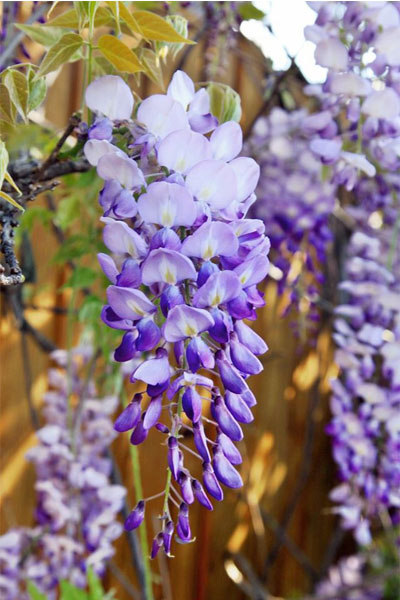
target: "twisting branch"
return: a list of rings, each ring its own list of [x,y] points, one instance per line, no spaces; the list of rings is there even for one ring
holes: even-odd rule
[[[80,114],[73,114],[66,128],[48,158],[42,163],[30,158],[19,159],[9,166],[9,172],[23,194],[19,197],[8,183],[4,181],[3,190],[16,199],[21,206],[25,209],[28,202],[33,200],[43,192],[52,190],[61,183],[55,178],[74,173],[86,171],[91,167],[84,157],[73,158],[61,158],[59,154],[65,142],[79,124],[81,119]],[[24,276],[15,253],[15,230],[19,225],[20,211],[12,205],[4,200],[0,200],[0,251],[4,257],[4,265],[0,265],[0,286],[13,286],[23,283]]]

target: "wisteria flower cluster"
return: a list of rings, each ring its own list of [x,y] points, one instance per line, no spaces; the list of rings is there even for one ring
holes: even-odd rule
[[[347,263],[347,280],[340,284],[340,289],[347,294],[347,301],[337,306],[334,338],[338,348],[334,357],[342,372],[342,380],[333,381],[333,394],[331,405],[334,417],[328,428],[333,438],[334,457],[338,465],[342,483],[331,492],[332,499],[341,504],[336,510],[341,516],[344,527],[354,529],[356,538],[361,545],[371,542],[370,523],[384,511],[389,511],[395,524],[400,518],[400,290],[393,275],[381,262],[384,251],[378,239],[357,231],[351,238]]]
[[[327,246],[332,239],[328,221],[334,207],[336,185],[322,179],[322,165],[309,148],[309,137],[308,122],[314,118],[304,110],[289,112],[280,108],[274,108],[268,116],[259,118],[248,141],[248,151],[257,161],[261,169],[261,174],[257,191],[257,201],[252,208],[252,214],[263,221],[274,252],[272,276],[277,280],[279,293],[287,291],[289,295],[286,312],[294,308],[297,315],[307,312],[307,337],[313,339],[312,332],[319,317],[319,311],[317,307],[323,276],[321,265],[325,263]],[[292,324],[298,328],[299,322]]]
[[[250,409],[256,402],[247,382],[248,377],[261,371],[262,365],[257,356],[267,351],[266,344],[243,320],[256,318],[256,309],[265,303],[256,286],[267,276],[269,244],[262,221],[245,217],[255,198],[254,192],[259,178],[259,167],[253,159],[238,156],[242,148],[242,131],[236,121],[219,124],[210,111],[209,97],[205,89],[195,92],[194,84],[185,73],[177,71],[165,95],[153,95],[139,104],[135,122],[130,120],[133,106],[132,94],[121,78],[108,76],[96,80],[87,88],[86,101],[97,117],[88,134],[85,153],[105,183],[99,201],[104,211],[104,242],[114,258],[106,254],[98,255],[101,265],[110,282],[102,318],[108,326],[124,331],[122,342],[115,352],[115,359],[122,362],[137,358],[137,365],[131,375],[131,381],[145,383],[145,393],[137,393],[114,424],[117,431],[131,431],[131,444],[143,443],[153,426],[166,437],[168,471],[161,530],[154,539],[151,555],[155,556],[162,546],[169,555],[174,529],[179,541],[184,543],[192,540],[187,507],[196,500],[208,509],[213,507],[206,493],[218,501],[223,499],[222,483],[232,489],[242,486],[242,479],[235,467],[242,461],[235,443],[244,437],[240,423],[249,423],[253,417]],[[184,464],[185,447],[181,439],[182,428],[191,431],[203,471],[202,483],[191,475]],[[111,120],[115,131],[125,126],[130,133],[128,154],[111,142]],[[130,530],[143,522],[146,502],[142,498],[124,525]],[[171,510],[177,504],[178,516],[175,524]],[[216,436],[210,439],[209,424],[215,428]],[[168,425],[161,418],[162,414],[170,415]]]
[[[28,597],[25,591],[27,580],[31,581],[51,600],[58,597],[58,585],[63,578],[78,587],[85,588],[87,583],[87,570],[90,566],[99,576],[104,573],[106,563],[114,554],[113,542],[122,532],[122,525],[115,519],[122,506],[126,490],[123,486],[111,484],[110,479],[112,465],[107,453],[108,447],[116,435],[110,416],[114,413],[118,400],[114,397],[98,398],[93,381],[80,376],[80,367],[90,359],[91,350],[86,348],[76,348],[69,353],[58,350],[51,355],[59,367],[49,370],[49,383],[52,389],[45,394],[43,413],[46,423],[37,433],[39,444],[28,452],[28,459],[35,464],[37,502],[35,516],[36,525],[32,528],[15,528],[0,537],[0,596],[6,600],[23,600]],[[70,398],[74,398],[78,401],[74,407]]]
[[[354,192],[342,206],[352,218],[354,232],[349,243],[343,282],[340,287],[343,293],[336,314],[334,339],[337,345],[336,360],[341,369],[341,379],[333,382],[332,410],[334,417],[328,428],[333,437],[334,455],[343,483],[331,492],[345,528],[354,529],[357,541],[364,545],[371,541],[370,523],[384,511],[389,511],[394,521],[398,520],[399,503],[399,364],[399,312],[398,241],[392,234],[398,215],[397,194],[399,189],[400,91],[399,85],[400,13],[397,3],[383,2],[379,4],[333,2],[316,5],[318,14],[315,25],[306,28],[306,37],[316,43],[315,57],[318,64],[329,69],[324,86],[310,86],[308,91],[320,97],[323,110],[311,117],[310,130],[312,137],[310,148],[323,164],[332,166],[330,182]]]
[[[328,68],[326,82],[321,86],[308,86],[308,92],[318,96],[322,104],[322,110],[314,115],[308,126],[314,130],[314,137],[310,145],[313,152],[327,165],[333,165],[334,181],[348,190],[352,190],[359,179],[360,172],[370,177],[383,170],[395,173],[399,170],[400,112],[400,8],[396,2],[383,2],[373,5],[366,2],[330,2],[317,5],[318,13],[315,25],[305,27],[306,38],[316,43],[315,58],[318,65]]]

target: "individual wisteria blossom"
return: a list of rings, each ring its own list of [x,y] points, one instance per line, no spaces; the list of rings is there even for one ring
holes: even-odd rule
[[[371,526],[383,512],[390,515],[395,524],[400,521],[400,287],[392,272],[382,264],[386,253],[379,239],[357,231],[350,240],[346,265],[347,277],[339,286],[347,298],[335,310],[336,315],[334,339],[338,348],[334,357],[341,370],[341,378],[332,382],[333,394],[331,402],[333,418],[327,429],[333,438],[333,451],[342,483],[332,491],[331,498],[340,505],[335,509],[341,517],[343,526],[347,529],[353,529],[358,542],[364,546],[371,541]]]
[[[90,360],[91,350],[87,348],[74,348],[69,356],[66,351],[56,350],[52,356],[58,367],[49,370],[48,378],[51,389],[44,396],[43,413],[45,424],[37,433],[39,443],[29,451],[27,457],[35,465],[36,473],[35,489],[37,496],[34,528],[14,528],[0,538],[0,597],[5,600],[23,600],[29,596],[25,592],[27,580],[31,581],[51,600],[58,597],[58,583],[64,579],[81,588],[87,586],[87,570],[90,566],[100,577],[104,573],[107,561],[114,555],[113,541],[121,534],[123,528],[116,518],[122,506],[126,491],[124,487],[112,484],[110,478],[112,465],[107,449],[116,436],[110,416],[114,413],[118,402],[116,397],[98,397],[93,381],[80,375],[80,368]],[[76,405],[71,404],[71,398],[76,399]]]
[[[194,84],[184,72],[177,71],[164,95],[151,95],[138,106],[135,121],[124,121],[131,133],[126,154],[108,139],[88,139],[84,151],[105,183],[99,200],[104,212],[104,242],[111,254],[100,253],[99,261],[110,282],[102,318],[107,325],[124,332],[120,345],[115,351],[115,360],[123,362],[138,359],[130,379],[145,391],[136,394],[114,424],[117,431],[131,431],[131,444],[141,444],[154,426],[165,439],[167,478],[161,528],[152,545],[151,556],[155,556],[162,546],[169,555],[173,533],[183,543],[191,541],[188,506],[196,500],[209,509],[213,509],[209,497],[222,501],[223,487],[236,488],[243,484],[236,467],[242,460],[235,444],[243,438],[242,424],[252,421],[251,407],[256,403],[247,379],[263,369],[258,357],[267,350],[266,343],[243,321],[256,319],[256,309],[265,303],[256,285],[267,276],[269,244],[262,221],[246,218],[247,211],[255,199],[254,191],[259,177],[259,167],[253,159],[238,156],[242,148],[242,131],[236,121],[219,124],[210,111],[210,99],[205,89],[195,90]],[[182,441],[183,430],[191,432],[203,472],[202,481],[193,477],[185,466],[186,448]],[[129,529],[136,527],[144,520],[146,500],[141,498],[125,525]],[[119,80],[114,89],[114,105],[128,103],[129,88]],[[86,97],[92,99],[93,85],[102,99],[102,85],[108,94],[109,78],[101,78],[89,86]],[[100,119],[109,118],[108,106],[102,101],[90,105]]]
[[[310,342],[315,338],[315,331],[319,317],[317,302],[320,298],[321,286],[324,280],[323,269],[327,254],[327,248],[332,239],[328,220],[334,208],[336,185],[323,180],[321,163],[309,149],[310,140],[308,122],[314,118],[303,109],[290,112],[280,108],[274,108],[269,115],[258,119],[248,140],[246,149],[257,161],[262,171],[257,189],[257,202],[251,207],[252,215],[264,222],[273,251],[271,276],[277,280],[279,293],[288,292],[286,313],[293,309],[296,318],[293,324],[297,332],[305,334]],[[300,317],[307,315],[307,322]]]

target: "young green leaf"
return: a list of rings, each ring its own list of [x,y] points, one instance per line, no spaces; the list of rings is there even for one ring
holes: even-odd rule
[[[87,576],[89,588],[89,596],[90,600],[104,600],[104,593],[101,582],[97,575],[94,572],[92,567],[88,567]]]
[[[27,583],[27,591],[31,600],[47,600],[47,599],[46,595],[39,591],[37,587],[35,586],[33,582],[29,581]]]
[[[164,91],[165,87],[160,61],[154,51],[153,51],[148,48],[141,48],[139,56],[141,62],[145,68],[145,72],[148,77],[157,85]]]
[[[1,189],[3,183],[9,160],[9,156],[5,144],[1,139],[0,141],[0,187]]]
[[[83,39],[80,35],[73,33],[65,33],[56,44],[51,47],[45,56],[36,75],[36,79],[46,74],[55,70],[60,66],[68,61],[81,47],[83,43]]]
[[[253,19],[258,20],[262,20],[265,16],[265,12],[256,8],[252,2],[241,2],[238,7],[238,12],[243,19],[246,20]]]
[[[98,41],[98,45],[99,49],[105,58],[119,71],[130,73],[134,73],[145,70],[137,57],[132,50],[121,41],[111,35],[106,34],[100,37]]]
[[[6,86],[2,83],[0,83],[0,113],[2,117],[6,121],[11,124],[15,122],[15,108],[11,100],[9,92]]]
[[[76,587],[69,582],[64,580],[60,582],[60,588],[61,592],[60,596],[60,600],[89,600],[87,593],[83,590]]]
[[[62,27],[43,27],[43,25],[33,25],[15,24],[16,27],[22,31],[29,37],[34,41],[46,47],[51,46],[57,42],[64,33]]]
[[[28,110],[35,110],[42,103],[45,98],[47,90],[45,78],[41,78],[37,80],[33,80],[29,82],[29,91],[28,106]]]
[[[133,13],[134,18],[140,29],[140,32],[143,37],[149,40],[184,43],[189,44],[196,44],[194,42],[185,38],[178,33],[171,24],[170,24],[164,19],[158,15],[144,10],[138,10]]]
[[[119,17],[124,20],[129,29],[132,34],[142,36],[142,33],[138,23],[132,14],[124,4],[123,2],[118,2],[119,13]],[[111,7],[117,4],[116,2],[106,2]],[[116,17],[117,18],[116,14],[115,9],[112,8]]]
[[[28,82],[26,76],[21,72],[15,69],[8,69],[3,77],[3,81],[8,90],[10,97],[18,112],[25,121],[27,120],[28,104]]]
[[[0,191],[0,198],[2,198],[23,212],[24,212],[25,209],[14,199],[9,195],[6,193],[2,191]]]
[[[79,17],[75,8],[67,10],[67,11],[45,23],[45,27],[59,27],[73,29],[79,29]],[[98,7],[94,20],[94,25],[97,27],[114,24],[114,19],[107,7]],[[88,17],[83,25],[87,28],[89,19]]]
[[[19,195],[23,195],[22,194],[21,190],[20,190],[10,174],[9,174],[7,170],[4,175],[4,179],[10,184]]]

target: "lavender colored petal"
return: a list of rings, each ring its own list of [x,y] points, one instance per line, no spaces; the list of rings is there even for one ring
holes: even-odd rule
[[[214,159],[225,161],[229,161],[235,158],[240,152],[242,148],[243,140],[242,130],[239,124],[233,121],[229,121],[221,125],[214,130],[210,138],[211,145]]]
[[[154,312],[156,308],[153,303],[149,300],[144,293],[139,290],[114,286],[109,286],[107,290],[107,297],[110,305],[117,315],[123,319],[137,320]]]
[[[95,112],[100,113],[112,120],[122,120],[129,119],[132,113],[134,102],[132,93],[129,87],[121,77],[113,75],[106,75],[95,80],[86,88],[85,95],[85,101],[88,108]]]

